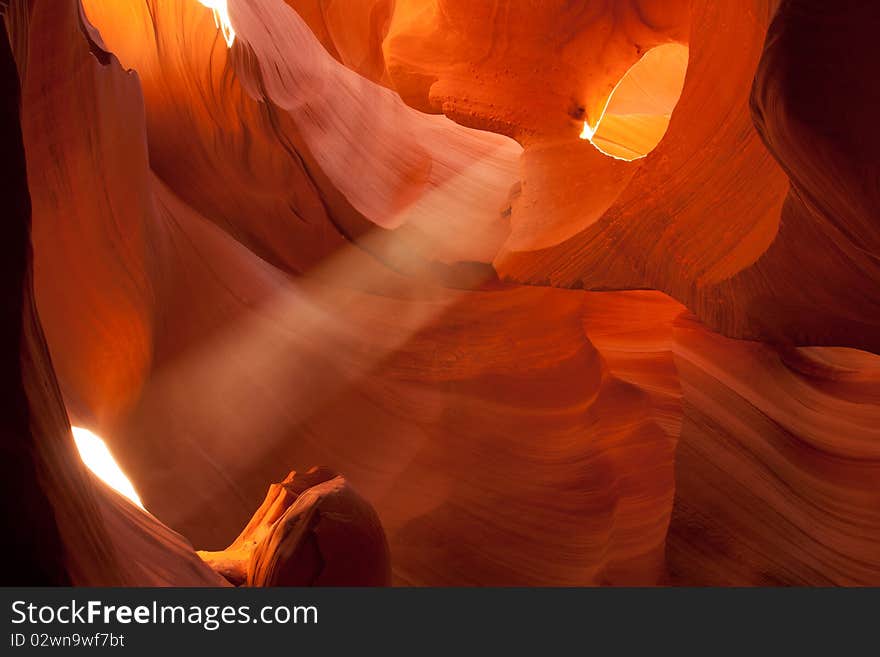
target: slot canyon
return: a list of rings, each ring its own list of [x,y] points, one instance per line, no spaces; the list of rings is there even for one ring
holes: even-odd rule
[[[156,586],[879,586],[880,570],[880,79],[876,72],[880,3],[839,0],[0,0],[3,19],[1,133],[3,160],[2,480],[9,584]]]

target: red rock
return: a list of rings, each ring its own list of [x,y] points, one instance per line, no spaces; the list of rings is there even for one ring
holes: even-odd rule
[[[23,528],[22,578],[41,583],[227,585],[193,548],[236,584],[584,585],[589,584],[878,584],[878,494],[878,249],[876,175],[878,85],[867,71],[877,10],[866,3],[761,0],[494,3],[491,10],[460,0],[228,1],[235,39],[229,49],[209,10],[195,0],[82,0],[13,0],[6,10],[2,84],[23,94],[9,92],[0,127],[10,170],[3,282],[12,301],[3,335],[9,495],[28,500],[15,522]],[[69,440],[70,419],[100,433],[150,509],[143,513],[87,474]],[[275,484],[255,516],[267,484],[319,462],[328,468]]]
[[[383,586],[390,583],[390,566],[387,540],[373,508],[353,491],[344,478],[325,468],[314,468],[303,474],[291,473],[283,482],[271,485],[264,501],[242,532],[227,549],[219,552],[199,552],[200,557],[233,584],[253,586]]]

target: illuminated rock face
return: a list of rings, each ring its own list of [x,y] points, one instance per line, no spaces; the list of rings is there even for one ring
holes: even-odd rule
[[[199,552],[200,557],[233,584],[252,586],[385,586],[390,583],[390,565],[387,541],[375,511],[347,485],[343,477],[327,469],[314,468],[305,473],[291,473],[280,483],[271,485],[265,499],[243,531],[226,550],[214,552]]]
[[[227,0],[144,0],[13,0],[5,16],[12,49],[3,52],[4,84],[22,79],[22,112],[10,103],[2,128],[10,146],[17,238],[8,240],[11,291],[22,291],[20,333],[3,338],[11,361],[8,421],[26,468],[42,472],[28,523],[52,530],[33,570],[50,582],[141,584],[481,584],[880,584],[880,451],[878,231],[876,175],[878,84],[856,62],[871,60],[868,35],[842,48],[839,35],[876,25],[878,10],[867,3],[750,0],[482,3],[459,0]],[[67,419],[102,436],[152,515],[142,512],[89,476],[74,451]],[[351,518],[287,543],[323,509],[341,505]],[[297,554],[290,562],[244,550],[255,531],[271,552]],[[269,483],[316,464],[328,467],[273,487],[253,518]],[[344,570],[354,550],[376,547],[361,569]],[[33,275],[25,240],[30,215]],[[315,549],[327,567],[317,574]]]
[[[865,150],[874,133],[865,109],[876,106],[876,89],[837,52],[832,31],[818,25],[871,21],[876,8],[829,9],[798,2],[784,3],[769,30],[766,50],[762,46],[773,8],[757,1],[746,11],[730,2],[693,3],[688,75],[665,137],[599,219],[565,241],[536,251],[516,247],[494,259],[498,273],[513,281],[595,289],[645,287],[661,289],[683,302],[712,328],[729,336],[803,345],[837,345],[877,351],[878,330],[877,262],[872,255],[877,230],[869,204],[877,191],[855,169],[864,170],[869,158]],[[800,63],[803,49],[828,72],[822,84],[841,88],[814,93],[808,79],[818,67]],[[851,85],[831,72],[846,68]],[[857,90],[858,100],[847,99],[844,88]],[[852,120],[834,121],[832,115],[849,116],[853,104]],[[786,27],[788,13],[801,16]]]

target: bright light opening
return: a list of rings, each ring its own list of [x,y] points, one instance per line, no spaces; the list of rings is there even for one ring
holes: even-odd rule
[[[596,131],[596,128],[592,127],[585,120],[584,124],[583,129],[579,137],[584,140],[592,140],[593,137]]]
[[[212,10],[213,15],[216,27],[221,31],[228,48],[231,48],[236,35],[229,16],[228,9],[227,0],[199,0],[200,4]]]
[[[604,111],[596,126],[590,126],[586,121],[580,138],[589,141],[605,154],[615,158],[630,161],[644,157],[660,143],[668,127],[673,110],[681,95],[688,63],[688,47],[678,44],[666,44],[651,49],[621,78],[609,98]]]
[[[109,486],[144,510],[143,505],[131,482],[123,472],[102,439],[90,431],[80,427],[72,427],[72,434],[82,460],[91,471]]]

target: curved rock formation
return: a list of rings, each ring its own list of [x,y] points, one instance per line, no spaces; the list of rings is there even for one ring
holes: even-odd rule
[[[852,69],[850,56],[835,40],[839,31],[823,28],[826,21],[863,26],[876,19],[876,8],[814,7],[809,3],[787,2],[778,11],[763,51],[764,29],[772,14],[766,2],[755,2],[746,10],[734,3],[693,3],[689,69],[683,91],[666,135],[611,206],[594,224],[559,245],[531,252],[515,247],[494,260],[501,275],[518,281],[595,289],[649,287],[664,290],[688,305],[706,324],[730,336],[809,345],[840,345],[876,351],[878,308],[876,258],[871,255],[876,231],[872,224],[871,183],[854,193],[828,189],[842,179],[863,180],[862,174],[843,172],[868,159],[867,148],[857,157],[812,151],[816,141],[798,126],[799,147],[786,147],[780,142],[793,126],[803,125],[793,112],[810,112],[822,132],[834,125],[831,144],[869,144],[859,138],[876,103],[876,86],[860,73],[851,73],[858,81],[847,88],[872,87],[857,93],[857,121],[829,121],[849,100],[842,92],[806,92],[807,82],[789,96],[798,108],[791,112],[771,94],[778,84],[787,85],[794,66],[802,77],[815,70],[800,56],[806,50],[827,70]],[[816,191],[828,204],[845,197],[848,208],[805,209],[797,169],[811,170]],[[752,97],[758,127],[770,146],[769,152],[752,122],[749,101],[753,78],[756,84]],[[788,20],[787,14],[811,17]],[[841,80],[831,73],[822,79]],[[841,160],[840,169],[827,165]],[[817,101],[823,108],[809,109]]]
[[[390,582],[390,566],[387,542],[375,511],[347,485],[344,478],[326,469],[313,468],[305,474],[290,473],[283,482],[270,486],[266,498],[244,530],[226,550],[218,552],[199,552],[199,556],[234,585],[261,586],[384,586]]]
[[[198,0],[13,0],[4,13],[3,85],[23,92],[5,94],[2,137],[9,157],[8,314],[6,407],[13,485],[31,509],[14,521],[48,539],[24,574],[46,583],[319,585],[870,584],[880,583],[878,452],[878,292],[875,166],[880,86],[863,69],[879,11],[866,3],[752,0],[478,3],[450,0],[229,0],[227,34]],[[103,436],[150,513],[134,507],[87,474],[73,449],[67,417]]]
[[[781,351],[761,344],[733,341],[708,332],[692,319],[680,321],[675,330],[676,360],[684,396],[684,423],[676,456],[676,498],[667,544],[667,560],[673,582],[718,585],[865,585],[880,580],[880,558],[875,547],[880,525],[880,444],[878,440],[880,362],[876,355],[844,349],[820,348]]]

